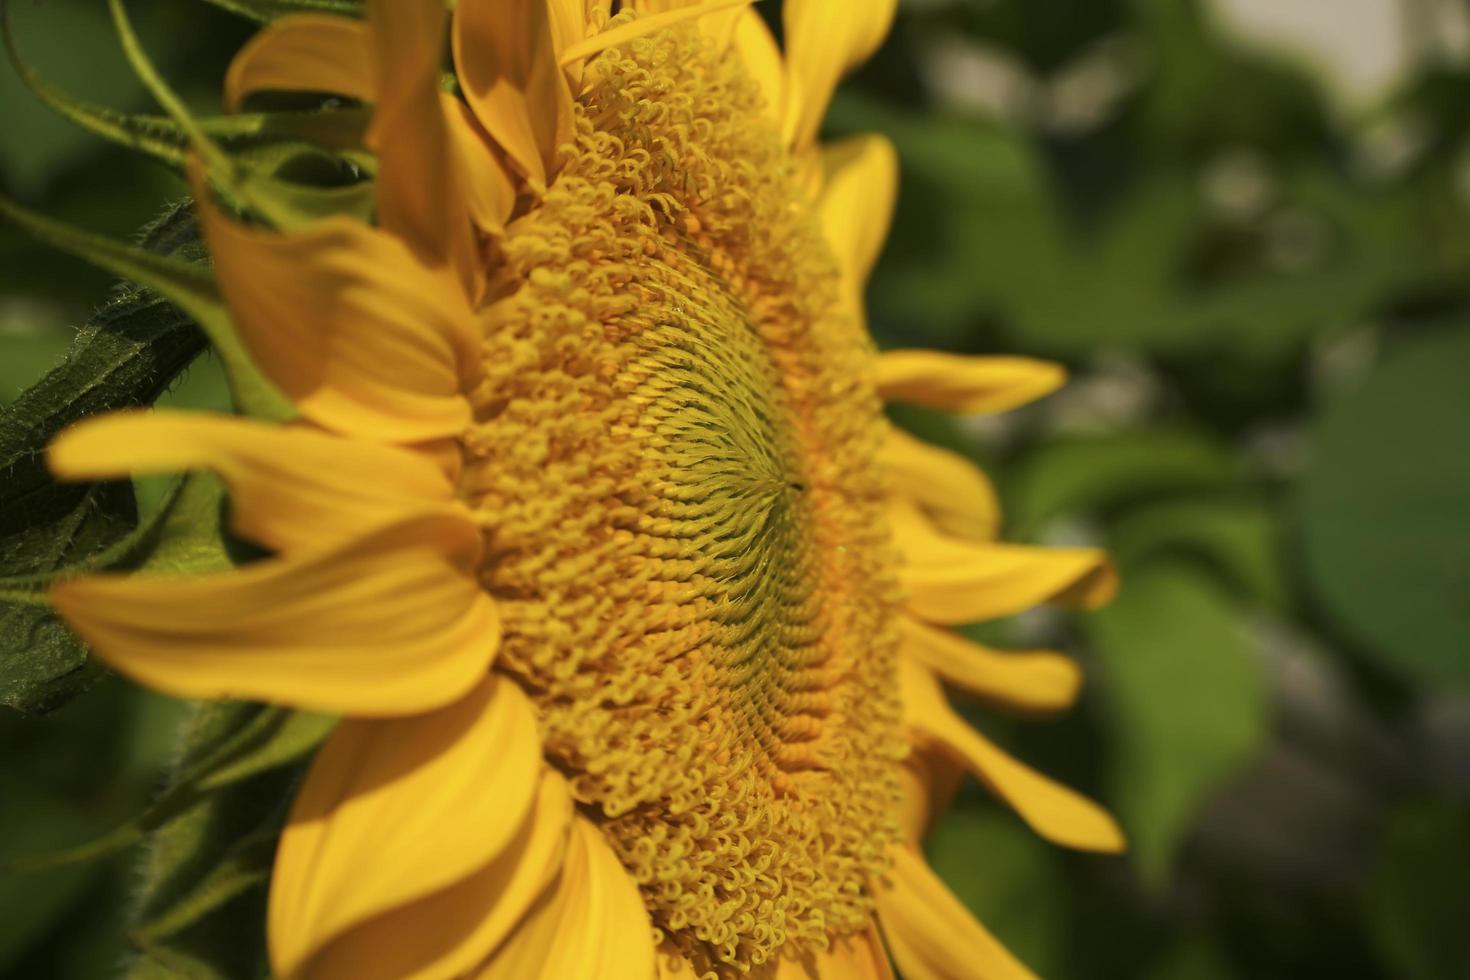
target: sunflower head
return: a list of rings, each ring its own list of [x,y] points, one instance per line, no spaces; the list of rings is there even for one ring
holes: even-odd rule
[[[1101,555],[1000,546],[992,489],[965,461],[892,430],[881,410],[886,397],[966,411],[998,410],[1050,390],[1060,374],[1033,361],[876,351],[864,324],[861,286],[886,231],[896,176],[894,152],[878,137],[818,148],[815,133],[836,79],[875,48],[893,14],[892,1],[787,0],[783,53],[757,14],[735,1],[459,0],[451,23],[438,3],[370,0],[367,22],[305,13],[275,21],[235,60],[226,87],[231,106],[261,89],[331,90],[372,104],[373,223],[345,215],[269,228],[228,213],[215,190],[271,224],[270,189],[237,180],[198,126],[192,171],[221,304],[199,307],[294,409],[291,423],[135,415],[89,422],[52,447],[52,467],[70,476],[211,467],[229,484],[237,532],[271,549],[265,560],[199,578],[92,576],[61,583],[52,598],[74,627],[118,670],[178,695],[259,699],[348,716],[314,760],[280,841],[269,906],[272,964],[281,977],[813,977],[889,977],[885,946],[913,977],[1024,976],[1024,970],[969,918],[921,862],[914,842],[965,765],[1049,838],[1094,850],[1119,846],[1116,826],[1094,806],[1001,753],[950,710],[939,677],[1032,709],[1065,705],[1076,691],[1076,669],[1057,654],[989,652],[944,628],[1063,596],[1099,602],[1112,587]],[[438,85],[446,27],[453,47],[457,95]]]

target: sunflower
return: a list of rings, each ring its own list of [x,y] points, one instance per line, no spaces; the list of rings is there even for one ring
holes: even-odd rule
[[[1116,824],[1094,804],[1025,767],[970,728],[948,704],[941,680],[1028,710],[1065,707],[1079,686],[1076,667],[1056,653],[984,650],[945,627],[1014,613],[1044,600],[1105,601],[1114,583],[1101,553],[999,545],[994,492],[968,462],[893,429],[882,414],[885,399],[965,412],[1000,411],[1056,388],[1061,372],[1037,361],[874,349],[860,300],[896,194],[896,154],[880,136],[818,146],[817,127],[840,75],[872,54],[891,23],[895,0],[786,0],[783,51],[746,3],[647,0],[460,0],[453,13],[423,0],[368,0],[365,20],[299,13],[272,22],[238,54],[226,79],[228,106],[268,89],[331,93],[373,104],[368,144],[377,153],[376,222],[341,215],[282,230],[243,221],[215,202],[197,165],[199,222],[236,332],[256,364],[295,406],[291,422],[155,412],[88,419],[52,444],[49,462],[66,479],[210,469],[229,487],[234,531],[268,550],[264,559],[201,577],[93,574],[55,585],[54,606],[106,662],[137,681],[184,698],[248,698],[345,717],[310,765],[278,845],[267,910],[270,962],[279,978],[889,978],[889,955],[909,979],[1029,976],[927,869],[917,843],[965,768],[1054,842],[1103,852],[1122,846]],[[454,84],[441,85],[445,33],[452,44]]]

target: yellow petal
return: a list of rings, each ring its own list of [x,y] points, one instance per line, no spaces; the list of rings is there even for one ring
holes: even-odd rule
[[[314,14],[292,14],[276,19],[264,27],[240,50],[229,67],[224,83],[224,103],[227,110],[237,111],[245,97],[256,91],[296,91],[332,93],[363,101],[372,101],[375,95],[372,78],[372,54],[367,28],[361,21],[351,18]]]
[[[481,231],[488,234],[500,234],[516,203],[516,186],[491,138],[477,122],[468,106],[448,93],[441,93],[443,109],[464,182],[465,200],[471,222]]]
[[[818,207],[825,236],[836,257],[851,298],[860,304],[869,276],[888,234],[898,186],[898,159],[892,144],[883,136],[866,134],[822,147],[823,178]]]
[[[673,3],[660,12],[646,14],[634,20],[617,24],[589,37],[559,53],[559,62],[565,67],[592,57],[607,49],[690,20],[702,23],[711,16],[732,12],[734,8],[744,8],[754,0],[705,0],[698,3]]]
[[[911,657],[948,681],[973,693],[1021,708],[1035,710],[1057,710],[1070,706],[1075,700],[1081,684],[1081,671],[1075,662],[1059,653],[1048,651],[1020,651],[1003,653],[975,643],[950,631],[936,628],[905,616],[900,618],[901,649],[905,656]]]
[[[135,680],[178,697],[255,699],[330,713],[396,716],[436,708],[463,695],[479,681],[493,659],[500,633],[496,608],[470,570],[478,557],[481,534],[470,519],[455,513],[433,513],[407,519],[331,548],[253,563],[238,570],[195,579],[141,574],[102,574],[61,581],[51,589],[51,601],[63,618],[108,664]]]
[[[375,107],[366,142],[380,159],[376,185],[379,224],[405,242],[416,256],[431,266],[449,266],[467,292],[472,295],[481,272],[475,253],[456,148],[452,145],[439,89],[447,11],[443,4],[418,0],[368,0],[366,11],[373,51]]]
[[[595,825],[580,816],[573,822],[572,837],[560,876],[478,975],[483,980],[566,980],[583,977],[604,980],[651,980],[656,968],[651,924],[640,892]]]
[[[890,883],[874,889],[884,938],[906,980],[1036,980],[1035,976],[990,934],[936,876],[913,846],[903,845],[892,848],[893,865],[889,874]]]
[[[547,0],[553,49],[557,62],[561,65],[561,55],[568,48],[584,40],[588,31],[588,13],[586,0]],[[583,63],[579,62],[564,68],[573,92],[579,91],[581,85]]]
[[[554,39],[552,16],[546,0],[461,0],[455,11],[452,36],[455,62],[464,94],[477,119],[537,192],[544,188],[554,167],[556,149],[571,137],[572,117],[571,92],[559,65]]]
[[[788,146],[799,149],[813,144],[831,97],[840,78],[868,58],[877,49],[890,28],[898,0],[789,0],[782,6],[788,76],[795,82],[788,91],[783,132]]]
[[[438,710],[402,719],[345,719],[315,757],[283,831],[273,870],[268,919],[272,968],[282,977],[294,976],[318,949],[351,927],[463,881],[495,860],[515,837],[536,793],[542,753],[533,708],[516,683],[492,672],[466,696]]]
[[[1011,757],[970,727],[949,705],[937,680],[927,669],[906,658],[900,658],[900,679],[904,718],[909,727],[935,741],[968,765],[975,777],[1006,802],[1040,835],[1062,846],[1091,851],[1114,852],[1124,849],[1124,837],[1115,820],[1096,803],[1040,774]]]
[[[784,106],[785,90],[785,69],[780,49],[762,17],[752,9],[741,10],[735,22],[732,43],[735,50],[744,63],[747,71],[758,85],[764,98],[768,116],[774,122],[779,123]]]
[[[903,761],[899,773],[902,794],[900,802],[899,821],[905,840],[917,842],[927,835],[936,817],[947,808],[962,784],[965,770],[949,753],[936,746],[931,738],[910,730],[910,751]]]
[[[899,500],[889,506],[889,519],[903,562],[899,570],[900,583],[907,594],[906,608],[917,617],[935,623],[953,625],[1012,615],[1043,602],[1059,602],[1091,608],[1107,603],[1117,591],[1117,577],[1105,552],[1095,549],[1056,549],[991,543],[979,544],[939,535],[916,508]]]
[[[233,526],[241,536],[278,551],[322,546],[453,498],[453,488],[437,463],[412,451],[337,437],[300,426],[280,427],[233,417],[191,413],[126,411],[88,419],[66,430],[47,450],[51,470],[63,479],[95,479],[209,468],[220,475],[231,492]]]
[[[783,956],[778,959],[772,980],[893,980],[894,976],[882,941],[874,924],[870,923],[864,931],[845,936],[831,938],[828,949],[797,956]]]
[[[471,419],[469,408],[460,384],[476,364],[474,319],[458,283],[446,274],[427,270],[394,236],[344,217],[328,218],[300,232],[282,234],[246,227],[228,218],[202,197],[199,211],[220,286],[242,341],[262,370],[290,397],[303,416],[326,428],[380,442],[418,442],[460,434]]]
[[[880,453],[879,462],[886,468],[892,490],[917,502],[940,529],[955,536],[977,541],[993,540],[999,531],[1000,513],[998,498],[992,484],[980,470],[959,454],[926,443],[893,426]]]
[[[1058,364],[1018,357],[974,357],[923,350],[894,350],[882,353],[878,360],[877,384],[880,395],[887,401],[908,402],[938,409],[966,413],[989,413],[1005,411],[1034,400],[1059,388],[1065,382],[1065,372]]]
[[[315,980],[434,980],[465,976],[499,946],[557,874],[563,861],[573,811],[571,798],[563,776],[543,768],[537,797],[523,819],[516,835],[489,864],[462,881],[420,900],[385,913],[346,931],[311,958],[304,974]]]

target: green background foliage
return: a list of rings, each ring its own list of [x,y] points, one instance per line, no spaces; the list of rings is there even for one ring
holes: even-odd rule
[[[828,132],[883,131],[898,145],[904,178],[893,233],[869,292],[880,344],[1046,356],[1066,363],[1074,380],[1065,391],[1006,417],[957,420],[905,409],[896,420],[981,462],[1000,486],[1011,540],[1107,546],[1120,564],[1124,589],[1109,609],[1073,617],[1045,609],[976,631],[999,646],[1056,646],[1080,657],[1090,682],[1079,709],[1059,719],[1012,718],[965,704],[974,721],[1020,756],[1105,801],[1128,829],[1133,849],[1121,858],[1065,854],[1040,842],[976,786],[965,788],[928,843],[929,856],[964,901],[1032,967],[1049,978],[1211,980],[1294,977],[1451,979],[1470,976],[1470,385],[1470,56],[1447,49],[1430,11],[1465,14],[1463,0],[1397,0],[1420,56],[1372,94],[1347,92],[1321,64],[1233,29],[1220,0],[913,0],[902,5],[893,38],[837,97]],[[95,859],[0,876],[0,976],[61,978],[197,976],[259,976],[254,922],[283,792],[331,721],[240,706],[196,710],[85,667],[80,648],[14,589],[0,589],[0,702],[41,715],[0,712],[0,865],[100,838]],[[231,397],[213,354],[188,364],[193,335],[150,293],[111,293],[112,279],[0,222],[0,577],[10,581],[101,556],[125,565],[210,562],[238,543],[178,536],[173,529],[221,508],[217,485],[102,484],[65,493],[36,480],[34,421],[156,396],[183,406],[225,408]],[[82,132],[35,102],[12,71],[0,66],[0,193],[46,215],[122,239],[131,236],[185,190],[174,172]],[[87,0],[11,4],[25,57],[67,93],[129,112],[156,112],[128,67],[102,4]],[[134,3],[140,38],[162,73],[198,114],[216,114],[223,68],[252,25],[209,3]],[[24,539],[39,507],[57,551],[46,565]],[[1312,32],[1333,32],[1336,0],[1301,0]],[[117,384],[73,393],[68,378],[91,363]],[[20,646],[52,651],[21,670],[5,666]],[[75,352],[49,383],[21,398],[71,346]]]

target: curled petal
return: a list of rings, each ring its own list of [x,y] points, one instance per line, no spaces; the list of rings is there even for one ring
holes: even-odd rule
[[[224,104],[229,111],[237,111],[245,98],[256,91],[301,91],[330,93],[368,102],[375,97],[371,43],[366,25],[357,19],[319,14],[294,14],[278,18],[264,27],[242,48],[231,63],[224,84]]]
[[[1059,845],[1089,851],[1114,852],[1124,849],[1124,837],[1115,820],[1096,803],[1034,771],[1001,750],[970,726],[951,709],[937,680],[927,669],[907,659],[900,659],[900,677],[905,721],[912,729],[929,738],[966,763],[976,778],[1010,805],[1038,834]]]
[[[1061,602],[1092,608],[1107,603],[1117,591],[1116,575],[1105,553],[1096,549],[1057,549],[989,543],[981,544],[945,537],[935,532],[928,520],[911,505],[898,500],[889,507],[890,520],[903,561],[898,578],[907,595],[907,608],[913,615],[930,622],[949,625],[980,621],[1017,613],[1043,602]]]
[[[320,712],[389,716],[434,709],[465,695],[482,677],[493,659],[500,635],[496,608],[469,569],[478,558],[481,533],[470,519],[454,511],[412,517],[328,548],[253,563],[238,570],[199,578],[171,578],[143,573],[90,575],[63,581],[51,588],[51,602],[69,625],[113,668],[145,684],[178,697],[257,699]]]
[[[1000,652],[972,642],[950,631],[936,628],[907,617],[900,617],[901,651],[948,681],[973,693],[1021,708],[1035,710],[1058,710],[1070,706],[1075,700],[1081,684],[1081,671],[1075,662],[1059,653],[1048,651]]]
[[[558,878],[478,974],[479,980],[560,980],[579,976],[604,980],[651,980],[656,970],[651,923],[639,890],[594,824],[579,816],[574,822],[567,855]]]
[[[189,413],[127,411],[91,418],[67,429],[47,450],[52,471],[64,479],[93,479],[207,468],[219,474],[231,492],[233,524],[240,535],[274,550],[285,551],[324,546],[434,504],[447,504],[454,491],[438,463],[410,450],[336,437],[307,427],[271,425],[235,417]]]
[[[889,875],[890,881],[875,888],[879,918],[888,947],[906,980],[1036,980],[1035,976],[985,929],[937,877],[912,845],[901,845],[892,849],[893,864]]]
[[[461,393],[461,382],[475,367],[475,323],[463,293],[453,279],[425,268],[403,243],[390,234],[344,217],[328,218],[299,232],[279,234],[239,225],[200,197],[201,223],[214,259],[217,278],[243,342],[259,366],[292,400],[302,415],[325,428],[381,442],[418,442],[460,434],[470,420],[469,405]]]
[[[878,460],[887,469],[892,490],[917,502],[940,529],[958,537],[978,541],[991,541],[999,531],[1000,507],[995,488],[979,469],[959,454],[924,442],[896,428],[891,428]]]
[[[1053,363],[1018,357],[973,357],[926,350],[890,350],[878,357],[877,388],[886,401],[908,402],[942,410],[966,413],[986,413],[1003,412],[1041,397],[1059,388],[1065,380],[1065,369]]]
[[[401,719],[345,719],[315,758],[283,832],[273,872],[268,921],[272,967],[282,977],[296,976],[314,953],[352,927],[461,883],[496,860],[517,837],[537,792],[541,747],[531,703],[512,680],[491,673],[464,697],[437,710]]]
[[[783,131],[789,147],[800,149],[813,144],[828,104],[840,78],[872,55],[889,31],[898,0],[788,0],[783,6],[783,17],[788,75],[793,83],[788,90]]]

